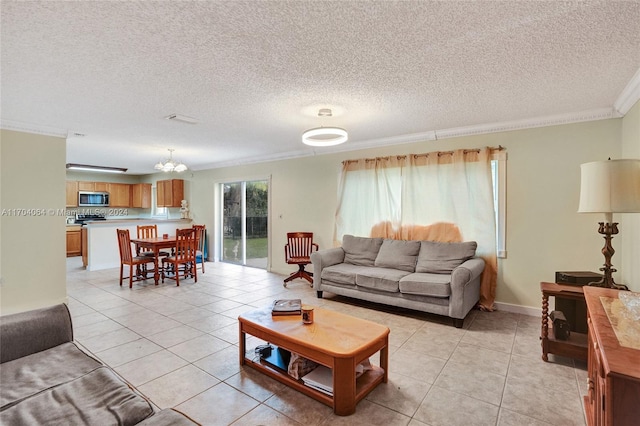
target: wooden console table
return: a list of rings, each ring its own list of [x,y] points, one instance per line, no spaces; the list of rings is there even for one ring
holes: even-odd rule
[[[587,334],[572,331],[567,340],[560,340],[556,339],[552,326],[549,325],[549,297],[552,296],[558,298],[580,301],[584,301],[583,287],[579,286],[564,285],[555,283],[541,282],[540,286],[542,294],[542,321],[541,334],[542,358],[545,362],[548,361],[548,354],[554,354],[587,361]]]
[[[627,316],[626,309],[618,300],[619,290],[594,287],[585,287],[584,291],[587,305],[589,346],[588,365],[588,391],[584,399],[587,425],[622,426],[637,426],[640,421],[640,324],[634,319]]]

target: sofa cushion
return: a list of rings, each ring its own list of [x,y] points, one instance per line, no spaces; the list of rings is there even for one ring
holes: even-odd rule
[[[345,285],[356,286],[356,274],[369,268],[369,267],[341,263],[323,268],[321,274],[321,280]]]
[[[0,412],[0,423],[8,425],[40,425],[44,424],[67,425],[135,425],[153,414],[153,409],[149,402],[133,391],[107,367],[100,367],[95,370],[74,380],[44,391],[27,399]]]
[[[457,243],[426,241],[421,241],[421,246],[415,270],[415,272],[425,273],[450,274],[455,268],[459,266],[465,261],[475,256],[477,245],[475,241]]]
[[[402,270],[410,272],[414,272],[418,255],[421,247],[420,241],[407,241],[401,240],[385,239],[380,248],[374,264],[378,267],[383,267]]]
[[[82,351],[73,343],[68,342],[50,349],[0,364],[0,382],[4,386],[0,386],[0,410],[17,403],[24,399],[43,391],[73,380],[99,368],[102,364]],[[12,386],[5,386],[9,382]]]
[[[373,266],[383,241],[383,238],[374,238],[358,237],[350,235],[344,235],[343,240],[342,247],[345,253],[344,263],[355,265],[368,266]]]
[[[371,267],[358,273],[356,277],[356,286],[387,292],[392,292],[397,293],[399,290],[399,282],[402,277],[411,274],[408,272],[396,269],[373,267]]]
[[[445,274],[419,273],[413,273],[402,278],[399,283],[399,289],[401,293],[442,298],[448,298],[451,294],[451,275]]]

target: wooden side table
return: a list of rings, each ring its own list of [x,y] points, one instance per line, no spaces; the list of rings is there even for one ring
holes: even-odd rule
[[[564,299],[584,301],[584,295],[582,286],[574,286],[545,282],[541,282],[540,286],[542,294],[542,322],[541,333],[542,359],[547,362],[549,353],[587,361],[587,334],[572,331],[567,340],[560,340],[556,339],[552,326],[549,325],[549,296]]]

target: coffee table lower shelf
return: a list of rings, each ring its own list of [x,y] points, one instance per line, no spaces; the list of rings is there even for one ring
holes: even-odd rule
[[[314,389],[306,385],[300,380],[296,379],[267,364],[244,357],[245,365],[255,369],[306,395],[319,401],[333,408],[334,406],[334,398],[324,393]],[[361,400],[379,384],[384,382],[384,370],[378,366],[372,365],[373,369],[365,372],[356,379],[356,391],[355,402],[357,403]]]

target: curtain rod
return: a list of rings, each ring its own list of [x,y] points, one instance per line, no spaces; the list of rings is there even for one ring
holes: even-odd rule
[[[407,158],[407,156],[420,157],[427,157],[432,154],[437,154],[438,156],[449,155],[453,155],[455,151],[438,151],[434,152],[421,154],[415,154],[401,155],[395,156],[396,160],[403,160]],[[363,160],[368,162],[393,158],[394,156],[386,156],[384,157],[367,158]],[[464,154],[475,152],[476,153],[480,153],[481,149],[477,148],[478,149],[467,149],[463,150]],[[497,147],[488,147],[492,151],[501,151],[507,149],[500,145]],[[344,160],[341,164],[347,164],[360,161],[361,160]]]

